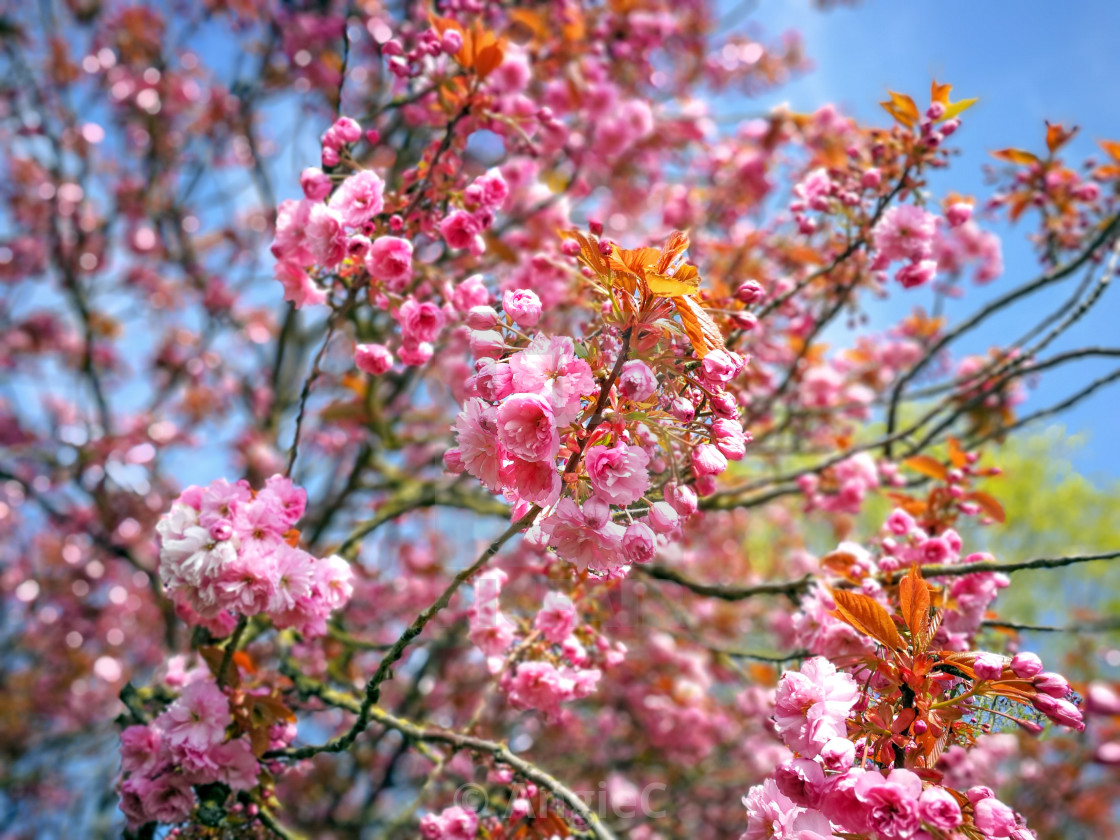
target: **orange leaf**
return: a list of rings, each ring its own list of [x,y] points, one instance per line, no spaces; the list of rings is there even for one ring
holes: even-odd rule
[[[1027,166],[1039,163],[1039,158],[1034,154],[1024,150],[1013,148],[1006,148],[992,152],[992,156],[998,159],[1021,165]]]
[[[707,312],[691,297],[672,297],[671,299],[680,317],[686,333],[698,357],[704,359],[711,351],[725,347],[723,337],[718,326]]]
[[[847,623],[863,634],[879,641],[891,650],[902,650],[906,648],[906,644],[900,635],[890,615],[882,605],[872,598],[861,593],[842,590],[833,590],[831,594],[838,608],[830,614]]]
[[[925,646],[930,617],[931,596],[928,585],[922,576],[918,566],[912,566],[908,575],[900,582],[899,589],[900,605],[903,618],[911,632],[912,646],[915,653],[921,653]]]
[[[1052,124],[1047,121],[1046,143],[1051,154],[1053,154],[1062,146],[1072,138],[1079,130],[1076,126],[1067,132],[1060,123]]]
[[[1006,514],[1000,502],[991,495],[981,491],[975,491],[966,495],[964,498],[970,500],[975,501],[988,516],[1000,523],[1005,523],[1006,519]]]
[[[897,120],[908,127],[913,128],[920,118],[919,112],[912,98],[907,95],[887,90],[891,100],[881,102],[880,105]]]
[[[673,231],[660,253],[660,257],[656,265],[656,271],[660,274],[666,273],[676,258],[689,247],[690,241],[687,233],[679,231]]]
[[[849,552],[839,551],[833,551],[820,559],[821,567],[854,582],[858,582],[864,576],[860,570],[857,557]]]
[[[580,246],[579,261],[588,267],[599,277],[605,277],[609,272],[609,268],[601,253],[597,238],[587,236],[576,230],[565,230],[559,232],[561,237],[575,240]]]
[[[1097,142],[1101,147],[1112,159],[1118,163],[1120,163],[1120,142],[1108,140],[1101,140]]]
[[[911,469],[940,481],[946,480],[948,476],[948,472],[945,466],[930,456],[924,455],[917,455],[903,461],[903,465]]]
[[[967,455],[961,448],[958,441],[954,438],[948,439],[948,448],[950,460],[954,467],[960,469],[967,465]]]
[[[947,106],[949,102],[949,94],[952,88],[951,84],[938,84],[934,78],[931,83],[931,102],[937,102]]]

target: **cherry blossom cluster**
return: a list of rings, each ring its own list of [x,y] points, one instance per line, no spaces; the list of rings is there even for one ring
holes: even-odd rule
[[[133,828],[149,822],[177,823],[186,819],[197,805],[192,786],[220,782],[233,791],[246,791],[256,787],[260,766],[247,737],[228,737],[233,721],[228,696],[207,676],[199,675],[184,687],[179,697],[149,724],[126,727],[121,734],[121,780],[118,787],[122,810]]]
[[[626,655],[626,645],[612,642],[603,634],[582,623],[572,597],[553,589],[547,593],[531,626],[521,627],[501,610],[500,595],[509,575],[501,569],[493,569],[480,576],[475,583],[475,600],[469,612],[470,639],[485,655],[488,667],[514,708],[539,710],[550,722],[559,723],[564,717],[561,704],[592,695],[604,671],[621,664]]]
[[[643,358],[619,359],[630,341],[609,340],[578,346],[571,338],[539,335],[518,347],[515,328],[536,322],[540,306],[532,291],[506,293],[504,322],[491,307],[474,307],[468,315],[477,370],[467,389],[480,395],[467,400],[455,424],[457,445],[444,456],[445,465],[452,471],[465,470],[513,502],[515,519],[534,505],[551,510],[540,523],[541,537],[564,558],[580,568],[608,574],[654,558],[659,536],[674,533],[681,518],[695,514],[698,495],[715,491],[715,477],[727,469],[729,459],[742,459],[749,439],[738,420],[737,406],[722,388],[742,371],[745,360],[723,349],[704,357],[693,385],[676,382],[671,374],[659,376]],[[697,431],[704,435],[686,447],[676,445],[675,437]],[[635,519],[629,509],[644,501],[646,514]],[[662,499],[648,497],[657,476]],[[698,405],[705,406],[708,423],[698,416]],[[614,520],[617,510],[624,511],[625,523]],[[599,364],[598,379],[586,358]]]
[[[220,636],[231,632],[238,616],[267,615],[278,628],[291,627],[308,636],[323,635],[329,614],[345,605],[353,592],[350,564],[335,554],[319,560],[297,546],[298,532],[293,528],[304,512],[306,493],[283,475],[274,475],[257,491],[243,480],[231,484],[222,478],[205,487],[191,486],[182,492],[156,526],[160,541],[159,575],[163,586],[188,621],[206,626]]]

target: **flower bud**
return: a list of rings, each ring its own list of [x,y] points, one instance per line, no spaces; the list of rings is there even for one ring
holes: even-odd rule
[[[493,307],[482,305],[484,306],[474,306],[468,311],[464,319],[466,324],[470,329],[481,331],[493,330],[499,322],[499,315]]]
[[[720,450],[710,444],[699,444],[692,452],[692,464],[694,473],[698,476],[719,475],[727,469],[727,459]]]
[[[747,280],[738,286],[735,292],[736,299],[745,304],[750,305],[756,303],[761,300],[765,293],[763,287],[755,280]]]
[[[675,510],[667,503],[662,500],[651,505],[647,519],[650,526],[656,533],[669,533],[676,529],[679,523],[679,518]]]
[[[472,354],[477,358],[499,358],[505,350],[505,342],[501,334],[493,330],[473,331],[470,337],[470,346]]]
[[[1020,652],[1012,658],[1010,666],[1016,676],[1022,679],[1030,679],[1041,673],[1043,669],[1043,665],[1041,660],[1036,654],[1029,652]]]
[[[698,508],[698,500],[695,490],[687,485],[679,485],[674,482],[665,485],[664,492],[665,499],[673,509],[682,517],[688,517],[695,513]]]
[[[655,535],[652,529],[644,523],[640,521],[631,523],[626,529],[622,539],[622,547],[624,555],[629,563],[638,564],[646,563],[653,559],[656,548]]]
[[[503,297],[503,309],[512,319],[515,323],[524,328],[528,328],[537,324],[542,314],[542,305],[538,296],[530,289],[506,291]]]
[[[1044,672],[1037,675],[1032,679],[1032,683],[1037,691],[1048,696],[1056,698],[1063,698],[1069,693],[1070,687],[1068,682],[1064,677],[1059,674],[1051,672]]]
[[[692,402],[683,397],[677,397],[672,400],[669,409],[669,413],[676,419],[685,423],[690,422],[695,416],[695,408]]]
[[[987,653],[980,653],[976,658],[973,665],[974,671],[978,680],[998,680],[1002,675],[1004,667],[1004,661],[1003,657],[995,654]]]
[[[308,200],[315,201],[321,201],[329,196],[331,191],[331,180],[319,167],[307,167],[300,174],[300,186]]]
[[[651,369],[643,362],[639,360],[629,360],[623,366],[618,381],[618,388],[621,395],[626,399],[636,402],[645,402],[654,392],[658,385],[656,377]]]
[[[355,362],[358,368],[364,372],[373,375],[382,375],[392,367],[394,361],[392,353],[382,344],[359,344],[355,350]]]

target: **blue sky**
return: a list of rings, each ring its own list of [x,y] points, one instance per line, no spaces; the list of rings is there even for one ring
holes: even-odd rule
[[[992,150],[1008,146],[1042,148],[1045,119],[1082,127],[1065,158],[1072,164],[1098,152],[1096,139],[1120,139],[1120,98],[1114,96],[1120,65],[1116,34],[1120,31],[1120,3],[1100,1],[1068,3],[941,0],[935,3],[877,0],[821,12],[808,0],[759,0],[750,21],[772,36],[785,29],[799,29],[816,69],[762,101],[767,106],[787,101],[794,110],[810,110],[832,101],[848,114],[885,125],[887,118],[878,105],[889,89],[911,93],[920,104],[927,95],[931,78],[954,85],[953,98],[980,97],[980,102],[965,114],[963,129],[952,139],[963,154],[955,160],[948,176],[933,186],[979,196],[991,194],[981,172]],[[1081,471],[1099,477],[1120,475],[1120,448],[1113,443],[1114,414],[1120,407],[1120,384],[1099,392],[1064,416],[1069,432],[1088,432],[1088,442],[1074,460]],[[1037,265],[1025,240],[1031,224],[1025,220],[1018,228],[985,223],[1002,237],[1006,267],[1005,276],[984,290],[969,286],[970,294],[946,309],[951,320],[958,320],[985,300],[1037,274]],[[1117,346],[1120,290],[1113,288],[1075,330],[1051,348],[1050,353],[1081,346]],[[1049,295],[1027,301],[961,346],[978,353],[1024,330],[1073,287],[1069,281]],[[1025,413],[1057,401],[1115,367],[1107,361],[1065,367],[1041,381],[1024,408]],[[913,295],[895,294],[880,315],[894,318],[919,303],[928,306],[932,296],[925,289]]]

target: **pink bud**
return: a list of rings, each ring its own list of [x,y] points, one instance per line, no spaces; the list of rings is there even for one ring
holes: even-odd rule
[[[1052,672],[1044,672],[1037,675],[1032,679],[1032,683],[1038,692],[1056,698],[1060,698],[1064,697],[1069,693],[1070,687],[1068,682],[1062,675]]]
[[[691,402],[683,397],[675,397],[670,405],[669,412],[674,418],[682,422],[691,422],[695,415],[695,408]]]
[[[1035,654],[1030,652],[1020,652],[1012,658],[1010,666],[1016,676],[1022,679],[1030,679],[1041,673],[1043,669],[1043,664],[1039,657]]]
[[[972,205],[966,202],[955,202],[946,210],[946,218],[951,227],[958,227],[970,220],[973,210]]]
[[[678,513],[666,502],[660,501],[651,505],[647,519],[651,528],[658,533],[669,533],[676,529],[679,523]]]
[[[749,305],[753,304],[761,300],[765,293],[763,287],[755,280],[747,280],[738,286],[735,292],[736,298],[743,303]]]
[[[358,368],[364,372],[373,375],[380,375],[386,373],[392,366],[394,361],[392,353],[382,344],[361,344],[356,347],[355,354],[355,362]]]
[[[466,315],[465,320],[466,325],[473,330],[485,331],[492,330],[496,327],[499,322],[499,315],[491,306],[475,306],[470,309]]]
[[[693,488],[687,485],[679,485],[674,482],[665,485],[664,492],[665,499],[680,516],[687,517],[695,513],[698,508],[697,494]]]
[[[727,467],[727,458],[714,446],[710,444],[700,444],[693,450],[692,457],[693,470],[697,476],[717,475],[725,471]]]
[[[477,358],[499,358],[505,350],[505,341],[498,331],[489,330],[487,331],[473,331],[470,337],[470,347],[473,355]]]
[[[308,199],[314,201],[321,201],[331,194],[331,180],[319,167],[308,167],[301,172],[300,179],[301,188]]]
[[[463,46],[463,39],[461,34],[455,29],[448,29],[443,34],[441,40],[441,48],[449,55],[453,55],[459,52]]]
[[[542,314],[542,304],[538,296],[533,291],[526,289],[520,290],[508,290],[503,296],[503,309],[512,319],[515,323],[524,328],[528,328],[537,324]]]
[[[461,451],[457,448],[453,448],[446,451],[443,456],[444,469],[449,473],[454,474],[460,474],[466,469],[462,459]]]

